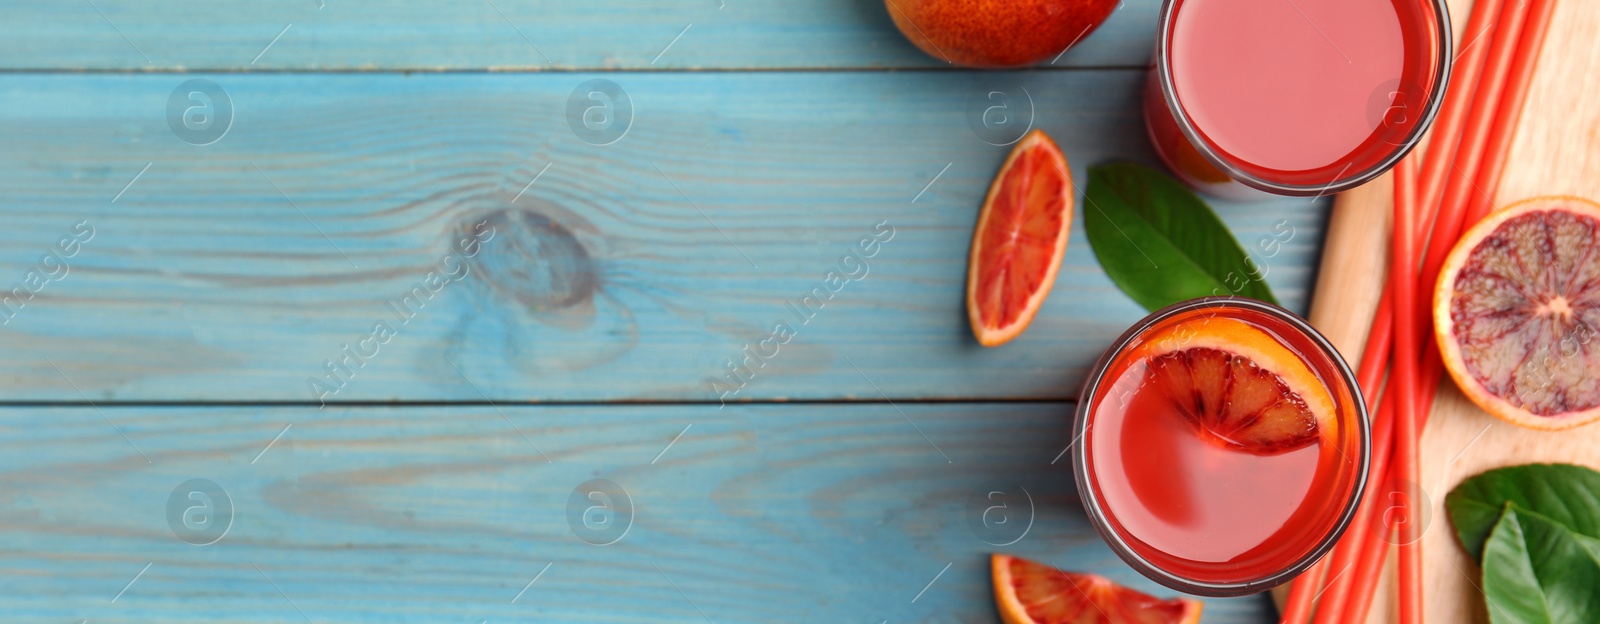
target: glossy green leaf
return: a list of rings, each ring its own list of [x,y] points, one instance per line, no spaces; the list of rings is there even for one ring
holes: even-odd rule
[[[1464,481],[1447,495],[1446,506],[1450,519],[1463,546],[1475,560],[1481,560],[1483,545],[1498,521],[1507,502],[1514,503],[1519,509],[1539,515],[1582,535],[1600,539],[1600,473],[1582,466],[1566,464],[1526,464],[1487,471]]]
[[[1486,597],[1491,621],[1497,624],[1592,624],[1600,621],[1600,541],[1574,532],[1560,524],[1537,514],[1520,510],[1515,503],[1508,502],[1484,545],[1482,588]]]
[[[1134,163],[1116,163],[1091,167],[1083,207],[1085,234],[1105,272],[1120,289],[1144,307],[1152,311],[1183,300],[1212,295],[1235,295],[1277,303],[1264,279],[1266,270],[1251,258],[1220,219],[1196,194],[1162,172]]]

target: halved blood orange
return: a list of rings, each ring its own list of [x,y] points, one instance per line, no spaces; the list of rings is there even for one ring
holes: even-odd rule
[[[1337,431],[1336,407],[1331,392],[1304,360],[1262,328],[1240,320],[1221,317],[1204,317],[1181,322],[1155,333],[1133,350],[1134,357],[1147,358],[1149,382],[1171,399],[1174,406],[1207,442],[1260,455],[1274,455],[1309,446],[1321,436],[1332,437]]]
[[[1026,329],[1051,289],[1066,248],[1074,207],[1073,188],[1067,161],[1053,140],[1041,130],[1033,130],[1018,142],[993,180],[978,220],[970,253],[967,283],[967,306],[973,334],[983,346],[997,346],[1013,339]]]
[[[1600,318],[1600,205],[1577,197],[1540,197],[1508,205],[1470,229],[1447,257],[1436,288],[1434,314],[1436,336],[1444,364],[1465,395],[1485,411],[1514,424],[1537,429],[1562,430],[1600,419],[1600,346],[1596,334]]]
[[[997,608],[1004,624],[1194,624],[1199,622],[1204,603],[1190,599],[1161,600],[1143,593],[1120,586],[1101,576],[1068,572],[1016,557],[994,553],[991,558],[992,574]]]

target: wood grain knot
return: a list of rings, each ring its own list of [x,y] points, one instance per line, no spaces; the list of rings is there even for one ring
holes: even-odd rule
[[[535,311],[551,311],[588,305],[599,285],[593,257],[569,228],[547,215],[532,210],[509,209],[496,211],[483,218],[475,218],[459,224],[458,232],[467,237],[485,227],[494,237],[484,243],[482,252],[475,260],[476,267],[485,282],[497,292]]]

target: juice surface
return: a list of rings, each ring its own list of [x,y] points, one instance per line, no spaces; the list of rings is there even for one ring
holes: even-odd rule
[[[1182,0],[1171,27],[1170,63],[1176,97],[1196,127],[1218,151],[1259,169],[1290,172],[1355,166],[1352,161],[1383,124],[1407,123],[1406,115],[1388,112],[1409,63],[1415,66],[1427,58],[1408,58],[1402,20],[1393,0]],[[1427,56],[1420,50],[1410,50],[1412,57]],[[1411,111],[1411,122],[1420,116],[1420,111]]]
[[[1193,399],[1173,396],[1163,384],[1151,382],[1152,358],[1133,343],[1107,369],[1098,390],[1087,440],[1092,484],[1108,521],[1139,555],[1161,568],[1187,578],[1214,583],[1238,583],[1266,577],[1289,566],[1315,548],[1321,537],[1331,531],[1352,494],[1356,471],[1349,435],[1339,434],[1288,451],[1263,454],[1231,448],[1185,417],[1179,402]],[[1329,388],[1341,415],[1349,413],[1349,394],[1331,390],[1341,382],[1312,367],[1317,379]],[[1310,347],[1268,327],[1257,326],[1298,355]],[[1348,432],[1354,427],[1341,424],[1338,429]]]
[[[1227,563],[1255,549],[1286,525],[1311,494],[1323,446],[1319,443],[1279,455],[1263,456],[1225,448],[1202,439],[1172,406],[1172,399],[1157,388],[1134,389],[1119,420],[1102,410],[1097,428],[1097,462],[1122,468],[1099,473],[1106,506],[1117,511],[1116,519],[1131,533],[1159,552],[1196,562]],[[1118,385],[1137,384],[1144,376],[1145,364],[1131,366]]]

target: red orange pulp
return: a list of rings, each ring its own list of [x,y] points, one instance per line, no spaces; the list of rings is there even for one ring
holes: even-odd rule
[[[1063,571],[1020,558],[997,554],[991,557],[992,576],[997,607],[1004,624],[1198,624],[1204,604],[1191,599],[1162,600],[1116,584],[1101,576]]]
[[[1064,255],[1074,207],[1073,189],[1067,161],[1053,140],[1040,130],[1033,130],[1017,143],[991,185],[977,222],[970,252],[967,285],[967,307],[971,327],[980,345],[999,346],[1021,334],[1032,320],[1052,287]]]

